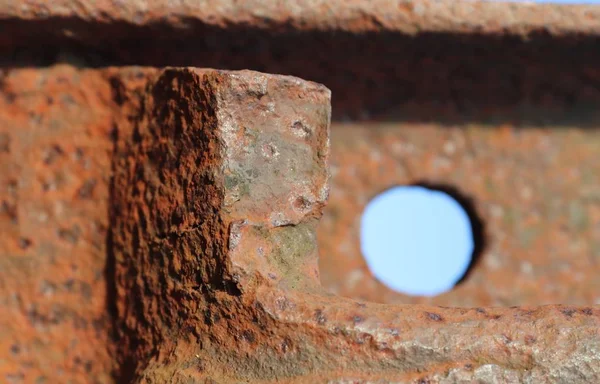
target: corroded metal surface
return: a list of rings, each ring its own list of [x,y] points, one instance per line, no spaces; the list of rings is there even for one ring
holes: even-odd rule
[[[185,69],[158,70],[138,68],[86,70],[58,67],[49,69],[15,71],[4,79],[6,110],[2,131],[7,143],[5,173],[14,180],[3,197],[3,216],[6,231],[2,259],[11,270],[3,269],[1,297],[11,316],[2,319],[2,374],[9,381],[140,382],[202,383],[267,382],[455,382],[466,381],[596,382],[600,377],[600,313],[596,307],[545,306],[541,307],[456,309],[422,305],[389,306],[333,296],[320,286],[317,263],[316,228],[327,197],[329,144],[330,92],[323,86],[289,77],[243,72]],[[33,104],[30,98],[49,94],[34,91],[56,86],[60,113],[70,117],[60,126],[50,109],[46,119],[27,112],[50,103],[46,96]],[[72,275],[82,279],[72,293],[61,290]],[[70,298],[90,283],[89,301]],[[77,94],[72,85],[89,84],[97,92]],[[80,227],[79,236],[59,229],[72,222]],[[112,313],[114,322],[85,327]],[[44,138],[26,151],[14,151],[36,138]],[[95,188],[83,188],[89,175],[98,179]],[[17,130],[9,129],[20,117],[28,120]],[[25,91],[10,92],[13,83]],[[66,139],[60,129],[73,129]],[[29,174],[41,160],[39,173]],[[38,222],[45,211],[48,222]],[[32,307],[38,315],[26,317]],[[41,297],[33,290],[44,288]],[[97,202],[84,200],[91,194]],[[41,261],[43,268],[30,267]]]
[[[314,232],[317,217],[327,196],[327,172],[329,112],[329,92],[325,87],[289,77],[270,76],[252,72],[227,73],[177,70],[168,70],[149,86],[147,94],[140,100],[123,85],[125,99],[133,102],[139,114],[119,122],[120,140],[118,145],[114,186],[113,232],[116,269],[118,321],[123,340],[122,369],[152,382],[168,382],[172,374],[199,379],[206,376],[252,378],[272,376],[269,370],[288,376],[293,373],[276,359],[287,337],[292,348],[293,334],[276,336],[276,324],[264,310],[253,306],[255,290],[262,286],[300,289],[318,285]],[[170,354],[177,350],[182,359],[171,360]]]
[[[0,302],[0,358],[0,382],[308,382],[600,382],[598,295],[599,193],[596,160],[600,97],[599,7],[440,1],[215,1],[95,1],[0,1]],[[370,277],[358,252],[358,224],[363,206],[377,193],[393,185],[422,181],[454,188],[470,199],[484,226],[485,248],[470,276],[455,291],[429,300],[406,297],[390,292]],[[246,72],[145,68],[73,69],[111,65],[178,66],[258,70],[298,76],[323,83],[333,91],[331,112],[327,88],[293,78]],[[334,120],[331,139],[332,188],[330,206],[324,209],[326,194],[327,129],[330,112]],[[347,124],[351,119],[388,121],[380,124]],[[52,65],[58,61],[73,65],[34,69],[14,68]],[[529,305],[522,308],[483,308],[489,305]],[[553,302],[579,306],[532,307]],[[318,272],[315,237],[319,244],[321,277]],[[474,307],[455,310],[431,305]],[[370,304],[365,301],[414,305]]]
[[[322,280],[327,288],[340,295],[378,302],[397,303],[426,303],[451,306],[482,306],[540,305],[555,303],[589,305],[599,303],[600,245],[600,166],[596,160],[600,144],[600,136],[595,129],[586,130],[569,127],[517,124],[440,126],[435,124],[380,123],[376,124],[341,124],[332,128],[332,190],[319,233]],[[391,186],[426,183],[452,189],[470,201],[482,224],[483,250],[465,281],[450,292],[430,299],[404,296],[390,291],[372,277],[360,252],[359,229],[362,212],[371,198]]]
[[[0,313],[0,383],[89,382],[110,383],[113,364],[108,348],[110,319],[106,294],[109,283],[105,275],[107,251],[106,239],[110,224],[108,218],[112,144],[110,137],[112,126],[110,85],[95,72],[81,72],[65,66],[47,70],[19,70],[2,77],[0,89]]]
[[[253,1],[219,1],[212,6],[196,1],[169,2],[159,1],[96,1],[92,3],[65,0],[58,2],[33,1],[0,3],[0,67],[45,66],[60,62],[82,67],[103,67],[112,65],[185,66],[239,70],[244,69],[295,76],[324,84],[332,90],[333,120],[380,118],[392,108],[401,121],[444,121],[448,119],[478,123],[482,113],[501,116],[529,105],[543,107],[549,118],[560,118],[563,110],[579,105],[598,105],[600,98],[599,86],[598,9],[593,6],[573,6],[446,1]],[[525,110],[520,117],[530,118]]]
[[[221,0],[216,3],[206,0],[199,1],[185,0],[174,2],[163,0],[147,0],[119,1],[103,0],[90,3],[71,0],[58,0],[51,3],[41,0],[31,0],[21,3],[4,0],[0,2],[0,18],[7,20],[37,21],[55,19],[93,24],[101,21],[107,27],[117,24],[136,26],[152,26],[162,24],[169,26],[174,34],[189,33],[204,25],[224,26],[249,25],[276,31],[283,26],[299,30],[319,29],[350,31],[356,33],[376,31],[398,31],[411,34],[427,32],[500,33],[524,34],[541,29],[553,34],[580,33],[599,33],[600,9],[589,5],[570,6],[551,4],[516,3],[512,4],[483,1],[419,0],[378,0],[374,1],[354,0],[310,0],[274,1],[250,0],[241,2],[233,0]],[[80,30],[67,29],[52,32],[53,34],[71,37]]]
[[[541,382],[583,380],[592,382],[600,378],[600,338],[597,332],[600,314],[596,308],[555,306],[499,309],[454,309],[429,306],[382,306],[331,296],[320,287],[317,270],[316,225],[326,199],[329,113],[329,91],[324,87],[292,78],[245,73],[168,70],[158,77],[138,106],[140,114],[121,123],[120,132],[132,132],[121,136],[117,152],[114,204],[114,243],[120,329],[123,333],[122,364],[132,378],[148,382],[238,382],[375,381],[530,381]]]

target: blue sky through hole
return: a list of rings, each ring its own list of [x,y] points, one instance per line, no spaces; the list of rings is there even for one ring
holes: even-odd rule
[[[371,271],[375,277],[390,288],[407,294],[423,296],[433,296],[452,289],[468,268],[471,261],[474,244],[469,219],[463,208],[451,197],[443,192],[433,191],[420,187],[396,187],[381,194],[373,199],[366,208],[361,221],[361,250]],[[539,0],[527,2],[567,4],[600,4],[600,0]],[[486,1],[519,2],[524,1],[495,0]]]
[[[361,219],[361,250],[369,268],[376,278],[390,288],[406,294],[422,296],[433,296],[451,289],[464,274],[470,264],[474,243],[470,220],[464,208],[452,197],[446,193],[417,186],[399,186],[388,190],[378,195],[368,203]]]

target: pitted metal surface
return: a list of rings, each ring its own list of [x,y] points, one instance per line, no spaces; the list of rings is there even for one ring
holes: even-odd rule
[[[599,382],[600,348],[597,280],[599,231],[597,148],[600,98],[597,7],[442,1],[363,1],[227,2],[101,1],[92,3],[65,1],[0,2],[3,31],[0,42],[0,308],[9,315],[0,318],[0,381],[10,383],[249,382],[414,383],[509,382],[552,383]],[[366,202],[387,187],[417,183],[433,185],[461,194],[480,220],[481,252],[468,277],[452,291],[431,299],[408,297],[387,290],[370,275],[359,252],[357,225]],[[201,69],[196,68],[253,69],[262,72]]]

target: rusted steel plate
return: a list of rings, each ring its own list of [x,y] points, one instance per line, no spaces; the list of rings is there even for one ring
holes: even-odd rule
[[[599,33],[600,9],[589,5],[570,6],[551,4],[512,3],[477,1],[395,0],[366,1],[362,0],[302,0],[280,2],[220,0],[216,3],[208,1],[181,0],[176,3],[163,0],[148,0],[120,1],[100,0],[89,4],[71,0],[58,0],[51,3],[41,0],[33,0],[22,3],[4,0],[0,4],[0,18],[13,21],[56,21],[70,27],[52,33],[74,38],[82,24],[96,24],[95,27],[108,29],[115,26],[152,27],[163,25],[170,27],[172,34],[190,33],[207,25],[232,28],[237,26],[250,25],[276,32],[282,28],[292,28],[296,30],[325,30],[348,31],[355,33],[391,31],[413,34],[428,32],[492,33],[525,34],[542,29],[552,34],[589,33]]]
[[[0,383],[86,382],[110,383],[114,363],[109,352],[111,316],[108,306],[107,292],[112,291],[105,271],[108,253],[107,236],[110,226],[108,215],[113,144],[111,137],[113,115],[110,85],[97,71],[79,71],[66,65],[47,70],[24,69],[2,76],[0,83],[0,322]]]
[[[322,382],[600,382],[597,288],[599,220],[596,152],[600,97],[598,41],[600,11],[596,7],[441,1],[377,1],[218,2],[100,1],[92,3],[68,1],[0,1],[1,37],[0,184],[0,304],[10,316],[0,318],[0,381],[107,382]],[[455,188],[470,199],[485,228],[486,242],[477,265],[462,285],[449,293],[427,301],[391,293],[370,277],[359,254],[357,224],[367,200],[389,186],[423,181]],[[77,70],[69,66],[24,70],[15,67],[46,66],[63,61],[78,67],[130,65],[244,68],[294,75],[323,83],[333,91],[332,174],[331,202],[317,231],[316,224],[325,203],[329,93],[324,87],[290,78],[246,72],[171,69],[125,68]],[[351,119],[389,121],[385,123],[344,124]],[[529,305],[522,308],[483,308],[489,305]],[[394,306],[367,303],[363,298],[374,302],[419,304]],[[537,307],[550,302],[581,306]],[[320,287],[315,237],[320,248]],[[438,308],[434,305],[474,307],[467,309]],[[330,296],[330,291],[359,300]]]
[[[114,221],[119,317],[124,338],[123,353],[132,377],[148,382],[211,382],[303,382],[310,381],[337,382],[456,382],[461,380],[498,381],[596,381],[600,372],[598,326],[600,322],[598,308],[563,306],[455,309],[421,305],[395,306],[368,303],[329,295],[318,283],[316,229],[326,199],[329,114],[329,93],[324,87],[290,78],[247,72],[243,73],[167,70],[151,84],[136,118],[120,122],[122,130],[138,133],[122,136],[117,155]],[[462,147],[458,137],[444,137],[455,140],[457,151]],[[162,162],[151,161],[157,155]]]
[[[333,296],[320,285],[317,261],[317,225],[327,197],[329,147],[330,93],[325,87],[291,77],[242,72],[188,69],[159,70],[136,68],[81,70],[63,66],[40,70],[15,70],[3,78],[2,138],[3,176],[7,178],[2,194],[2,274],[0,295],[7,317],[1,317],[2,373],[7,381],[88,381],[201,383],[330,381],[335,382],[456,382],[461,380],[559,382],[598,381],[600,372],[600,312],[592,306],[561,306],[453,309],[427,305],[389,306]],[[356,130],[361,143],[334,138],[341,149],[363,154],[365,163],[381,162],[369,172],[354,170],[359,179],[414,171],[418,163],[428,163],[432,177],[451,174],[466,178],[453,164],[450,141],[456,154],[464,151],[463,174],[478,161],[485,165],[490,150],[546,148],[538,170],[543,174],[556,158],[570,167],[592,153],[593,140],[582,140],[572,131],[562,141],[584,141],[574,158],[560,154],[546,132],[525,129],[516,139],[511,131],[492,130],[471,139],[488,152],[471,148],[464,131],[421,126],[385,137],[385,129]],[[428,158],[406,157],[403,166],[360,148],[369,143],[394,146],[388,152],[401,157],[430,142]],[[537,178],[512,173],[519,199],[533,201]],[[471,193],[486,193],[486,178],[510,177],[511,161],[501,173],[484,172]],[[334,162],[335,183],[354,183],[339,176],[349,172]],[[580,230],[580,209],[573,221],[560,224]],[[491,202],[501,206],[508,196],[490,195]],[[483,218],[498,210],[483,204]],[[351,193],[368,197],[369,192],[357,187]],[[558,180],[553,188],[570,188]],[[90,178],[98,180],[93,189],[88,184]]]
[[[319,230],[320,263],[323,284],[333,292],[345,296],[386,303],[424,303],[452,306],[492,306],[537,305],[555,303],[589,305],[599,303],[600,242],[600,165],[596,159],[600,144],[600,134],[595,128],[583,129],[573,126],[544,126],[527,124],[449,125],[409,123],[335,124],[332,130],[332,187],[329,202]],[[391,186],[424,183],[448,189],[469,201],[481,224],[480,254],[464,282],[448,293],[429,299],[404,296],[390,291],[372,277],[360,252],[359,226],[362,213],[370,199]]]

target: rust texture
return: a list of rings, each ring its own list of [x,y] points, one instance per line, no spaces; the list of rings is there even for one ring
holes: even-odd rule
[[[600,182],[597,161],[600,94],[599,7],[442,1],[177,1],[0,1],[0,217],[0,383],[149,383],[330,382],[335,383],[600,382],[599,296],[595,276],[600,270]],[[358,227],[363,208],[373,196],[391,186],[417,183],[436,186],[462,197],[478,220],[478,260],[463,282],[448,293],[429,299],[399,295],[372,278],[359,252]],[[251,69],[262,72],[201,69],[196,68]]]
[[[112,65],[189,66],[237,70],[251,69],[263,72],[296,76],[324,84],[332,90],[332,113],[335,121],[381,119],[398,121],[479,122],[516,114],[519,118],[531,119],[530,107],[541,108],[546,119],[562,119],[565,112],[573,110],[581,120],[588,116],[589,109],[582,115],[581,106],[597,105],[600,99],[598,90],[600,54],[597,48],[599,9],[593,6],[566,6],[543,4],[508,4],[500,2],[416,1],[309,1],[220,1],[213,7],[199,1],[96,1],[92,3],[64,0],[49,4],[44,1],[0,2],[0,67],[45,66],[60,62],[82,67],[103,67]]]
[[[513,124],[466,125],[404,124],[397,123],[341,124],[332,130],[332,193],[319,234],[322,280],[331,291],[341,295],[366,300],[391,303],[425,303],[449,306],[496,306],[562,304],[592,305],[600,302],[598,279],[600,260],[600,194],[599,165],[595,159],[600,147],[600,137],[595,129],[579,129],[575,126],[534,125],[520,122]],[[470,201],[470,207],[479,220],[480,252],[471,271],[462,283],[450,292],[429,299],[402,295],[389,290],[372,277],[360,252],[359,231],[362,212],[371,198],[391,186],[427,183]]]
[[[317,265],[316,228],[327,196],[329,143],[330,93],[325,87],[295,78],[256,73],[182,69],[148,70],[138,68],[79,71],[62,66],[50,69],[14,71],[2,84],[19,84],[24,93],[6,93],[7,110],[27,120],[18,130],[2,130],[10,145],[5,154],[31,158],[32,166],[23,161],[6,162],[13,176],[12,215],[5,209],[3,224],[9,229],[2,261],[12,267],[2,295],[11,314],[1,341],[10,363],[3,364],[4,376],[12,381],[108,381],[107,373],[114,372],[116,382],[286,382],[327,381],[436,382],[479,381],[594,382],[599,379],[600,314],[596,308],[563,306],[455,309],[422,305],[396,306],[366,303],[330,295],[320,286]],[[58,144],[34,130],[60,133],[60,123],[35,117],[30,108],[46,108],[47,97],[34,104],[28,97],[45,94],[27,89],[27,80],[31,87],[62,86],[66,108],[76,108],[72,119],[62,120],[67,127],[79,127],[79,119],[95,119]],[[103,318],[113,307],[114,324],[84,325],[96,317]],[[94,94],[81,97],[72,86],[93,83]],[[85,282],[96,281],[88,301],[68,295],[84,295]],[[86,157],[90,175],[98,174],[96,188],[86,188]],[[17,151],[35,136],[41,138],[30,151]],[[69,278],[85,272],[82,280],[68,291]],[[80,227],[79,237],[63,230],[76,224]],[[85,140],[95,140],[92,153],[86,152]],[[97,192],[96,201],[74,203]],[[47,268],[17,267],[46,262]],[[70,167],[78,177],[67,183]],[[39,174],[26,172],[40,163]],[[70,202],[60,210],[61,195]],[[52,161],[67,162],[53,170]],[[23,190],[28,180],[35,185]]]
[[[600,11],[597,7],[580,5],[574,6],[522,3],[510,4],[478,1],[392,0],[379,0],[372,2],[361,0],[299,0],[280,2],[220,0],[216,5],[206,0],[197,1],[185,0],[171,3],[160,0],[145,0],[121,1],[101,0],[91,3],[69,0],[58,0],[49,4],[42,0],[31,0],[21,3],[3,0],[0,5],[2,19],[37,22],[54,18],[78,21],[108,30],[108,26],[119,23],[131,27],[161,24],[169,27],[172,33],[196,33],[194,29],[206,25],[227,27],[244,24],[275,31],[285,25],[296,30],[330,30],[360,33],[374,31],[398,31],[409,34],[428,32],[493,32],[526,34],[542,28],[553,34],[578,33],[594,34],[599,32]],[[67,29],[52,32],[55,36],[76,37],[82,33],[84,38],[93,39],[98,37],[84,31]],[[4,37],[3,45],[14,44],[8,37]],[[24,32],[32,36],[34,31]],[[99,26],[99,22],[108,24]]]
[[[109,227],[108,215],[112,144],[111,135],[110,86],[95,73],[76,71],[72,68],[63,66],[50,70],[21,70],[2,77],[0,104],[0,309],[0,383],[86,382],[108,383],[113,366],[108,349],[110,317],[107,308],[107,282],[105,275],[107,248],[106,240]]]

